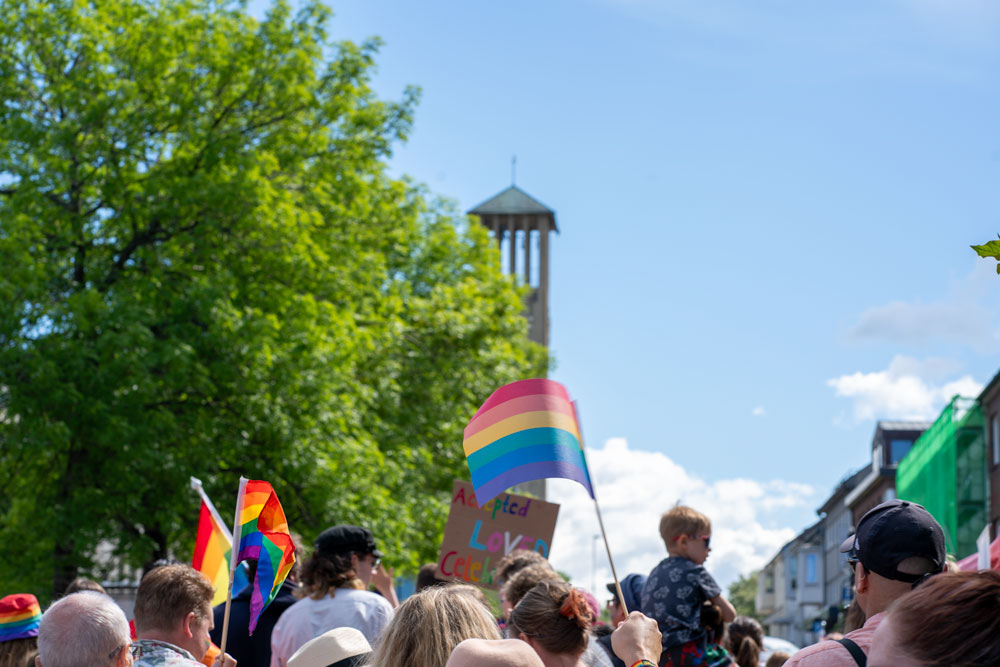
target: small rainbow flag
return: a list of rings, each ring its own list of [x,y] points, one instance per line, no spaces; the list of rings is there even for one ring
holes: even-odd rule
[[[531,480],[553,477],[572,479],[582,484],[593,499],[594,493],[584,454],[575,407],[563,385],[547,379],[528,379],[506,385],[496,390],[479,409],[464,431],[464,448],[474,490],[480,506],[512,486]]]
[[[41,612],[39,603],[33,594],[13,594],[0,598],[0,642],[37,636],[41,620]]]
[[[194,550],[192,557],[192,567],[205,575],[215,588],[215,594],[211,604],[214,606],[225,602],[227,596],[232,544],[232,535],[205,491],[199,478],[190,477],[191,487],[198,492],[202,500]],[[240,566],[235,573],[233,589],[234,593],[243,589],[248,583],[244,568]]]
[[[241,477],[238,498],[234,543],[238,540],[239,548],[232,561],[231,569],[244,560],[255,561],[257,565],[251,597],[251,610],[248,629],[251,635],[255,628],[260,615],[275,597],[295,562],[294,545],[291,538],[283,509],[270,483]]]
[[[231,542],[225,539],[225,535],[220,529],[206,504],[202,501],[194,552],[192,558],[192,567],[206,576],[216,589],[212,602],[213,607],[225,601],[227,594],[229,575],[229,562],[231,546]]]

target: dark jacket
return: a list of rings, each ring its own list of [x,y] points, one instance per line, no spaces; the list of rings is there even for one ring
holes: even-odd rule
[[[286,580],[282,585],[276,597],[261,615],[252,637],[248,632],[252,586],[247,586],[232,599],[230,613],[228,637],[225,651],[236,659],[239,667],[269,667],[271,656],[271,633],[280,615],[290,606],[299,600],[292,595],[295,585]],[[224,602],[214,608],[214,628],[211,632],[211,639],[216,645],[221,646],[222,632],[225,608]]]

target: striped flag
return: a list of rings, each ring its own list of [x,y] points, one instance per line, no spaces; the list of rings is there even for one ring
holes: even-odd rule
[[[212,602],[213,607],[226,601],[228,591],[232,542],[232,535],[204,490],[201,481],[191,476],[191,485],[201,496],[201,506],[194,550],[192,557],[192,567],[205,575],[215,588],[215,592]],[[237,569],[234,584],[234,591],[242,590],[248,583],[243,567]]]
[[[463,445],[475,494],[481,506],[510,487],[531,480],[555,477],[575,480],[584,486],[593,499],[594,493],[586,461],[575,407],[563,385],[547,379],[528,379],[506,385],[496,390],[480,408],[465,429]]]
[[[248,630],[252,634],[260,615],[275,597],[295,562],[294,546],[281,504],[270,483],[240,477],[234,541],[239,543],[238,552],[233,556],[232,567],[245,560],[257,563],[251,598],[251,610]]]

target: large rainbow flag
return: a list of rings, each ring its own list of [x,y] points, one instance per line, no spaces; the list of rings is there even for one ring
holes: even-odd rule
[[[239,547],[233,558],[231,569],[244,560],[253,561],[257,564],[251,597],[251,610],[248,630],[252,634],[260,615],[275,597],[295,562],[294,545],[289,532],[286,518],[280,503],[270,483],[241,477],[238,498],[234,543],[238,539]]]
[[[547,379],[528,379],[506,385],[496,390],[479,409],[464,431],[464,448],[474,490],[480,506],[512,486],[531,480],[553,477],[572,479],[582,484],[593,499],[594,493],[584,453],[575,407],[563,385]]]
[[[226,602],[228,589],[232,543],[232,535],[204,490],[199,479],[191,477],[191,485],[199,494],[202,500],[194,550],[191,563],[193,568],[204,574],[214,586],[215,592],[212,602],[213,606]],[[249,583],[242,567],[237,569],[233,588],[235,594]]]

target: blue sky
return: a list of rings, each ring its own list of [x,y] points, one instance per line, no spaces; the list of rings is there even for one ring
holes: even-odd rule
[[[382,97],[398,98],[409,83],[424,90],[411,139],[396,149],[390,173],[409,176],[467,210],[510,184],[510,157],[517,154],[517,185],[555,210],[562,234],[552,239],[551,349],[558,366],[553,374],[578,398],[599,494],[616,502],[612,545],[635,570],[662,558],[654,517],[675,499],[700,501],[716,522],[713,562],[723,581],[766,561],[783,542],[815,519],[815,510],[839,479],[866,462],[876,418],[934,417],[953,391],[974,392],[1000,368],[1000,277],[968,248],[1000,233],[1000,86],[1000,5],[984,0],[873,0],[833,3],[637,0],[407,2],[383,0],[334,1],[333,37],[358,41],[377,34],[384,40],[374,86]],[[551,557],[583,584],[591,583],[591,508],[579,488],[556,483],[552,492],[565,509]]]

